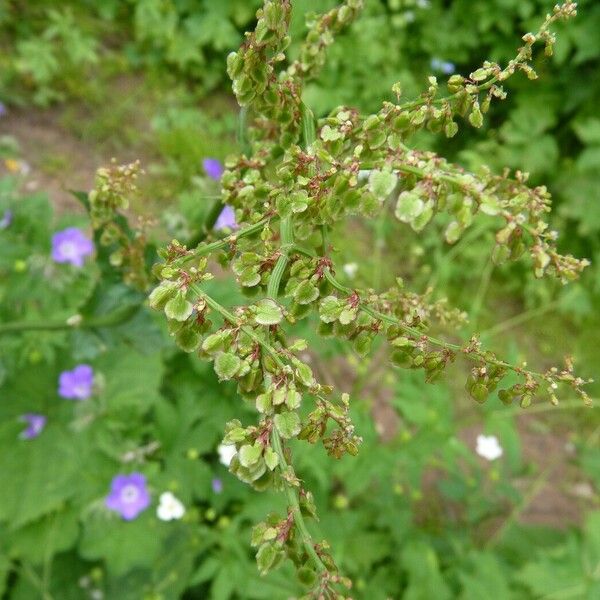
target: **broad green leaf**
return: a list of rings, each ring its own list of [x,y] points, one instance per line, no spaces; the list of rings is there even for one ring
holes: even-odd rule
[[[257,442],[252,445],[248,444],[243,445],[240,449],[238,453],[238,458],[241,465],[248,468],[256,464],[261,458],[262,453],[263,449],[262,445]]]
[[[295,290],[293,295],[294,299],[297,303],[302,305],[309,304],[314,301],[319,297],[319,291],[317,287],[308,280],[303,280],[298,286]]]
[[[281,322],[283,318],[283,312],[281,308],[274,300],[267,298],[261,300],[254,305],[254,317],[256,322],[261,325],[275,325]]]
[[[237,355],[230,352],[225,352],[218,355],[215,360],[214,365],[215,371],[220,380],[228,380],[233,378],[238,372],[241,366],[241,360]]]
[[[279,414],[275,415],[274,420],[276,428],[281,436],[286,439],[293,437],[299,433],[301,428],[300,418],[296,412],[287,411]]]
[[[176,295],[166,302],[164,309],[166,316],[170,319],[181,321],[187,320],[191,315],[193,311],[193,306],[190,302],[186,300],[185,293],[181,290],[176,293]]]
[[[403,222],[408,223],[415,219],[422,213],[425,208],[425,203],[415,191],[404,191],[399,195],[395,210],[395,214],[398,219]]]
[[[380,201],[384,201],[393,191],[398,181],[398,177],[395,173],[388,170],[380,171],[376,170],[372,170],[369,176],[369,189]]]

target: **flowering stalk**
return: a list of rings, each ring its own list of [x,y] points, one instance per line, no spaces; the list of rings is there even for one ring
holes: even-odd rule
[[[361,0],[349,0],[313,21],[297,61],[281,69],[289,39],[287,33],[291,7],[289,0],[266,0],[257,14],[257,24],[238,52],[228,56],[228,70],[248,128],[243,156],[229,158],[221,178],[223,204],[232,207],[239,229],[225,238],[203,241],[193,250],[175,241],[160,253],[164,261],[153,269],[161,282],[150,295],[150,306],[165,313],[171,333],[181,348],[212,361],[219,380],[236,380],[240,394],[257,407],[257,423],[245,426],[237,419],[227,424],[223,443],[235,448],[229,471],[259,491],[269,487],[286,490],[288,515],[270,515],[253,530],[259,571],[264,574],[286,558],[294,562],[301,580],[309,587],[307,598],[339,598],[339,587],[351,585],[339,573],[325,542],[315,543],[305,523],[305,516],[316,516],[315,504],[294,469],[288,440],[321,441],[330,457],[357,454],[361,441],[349,416],[350,397],[318,382],[301,355],[308,345],[304,340],[288,341],[285,328],[315,312],[319,318],[319,334],[347,339],[359,355],[366,357],[376,336],[386,335],[391,361],[396,367],[423,370],[428,381],[435,381],[459,355],[473,363],[465,386],[471,398],[482,403],[496,390],[500,401],[528,407],[540,392],[556,404],[558,384],[568,385],[587,403],[584,380],[574,375],[572,363],[540,373],[505,361],[482,347],[476,336],[462,346],[429,334],[436,322],[451,326],[463,323],[466,315],[430,298],[430,292],[421,295],[405,289],[401,281],[386,291],[351,289],[336,280],[328,231],[350,216],[385,218],[392,202],[396,218],[418,232],[443,214],[447,224],[444,235],[450,245],[459,240],[478,215],[498,222],[494,261],[517,260],[528,252],[536,277],[554,275],[564,283],[576,278],[588,262],[558,253],[555,232],[549,231],[544,218],[550,208],[550,197],[545,187],[528,188],[526,174],[469,173],[433,153],[413,150],[406,143],[422,126],[452,136],[457,130],[456,117],[466,116],[478,128],[492,98],[505,97],[499,83],[519,70],[532,77],[530,62],[533,45],[539,40],[552,47],[551,24],[574,13],[574,3],[566,2],[545,20],[537,34],[524,36],[525,45],[505,69],[489,62],[466,78],[452,76],[448,82],[451,97],[439,99],[435,77],[421,99],[401,105],[388,103],[375,115],[362,116],[353,108],[339,107],[317,123],[302,100],[303,84],[319,70],[333,35],[355,19],[362,5]],[[234,308],[224,307],[205,292],[202,284],[212,278],[208,260],[216,257],[231,268],[243,292],[254,300]],[[509,370],[517,375],[518,383],[498,389]],[[310,403],[309,415],[301,419],[299,407]]]

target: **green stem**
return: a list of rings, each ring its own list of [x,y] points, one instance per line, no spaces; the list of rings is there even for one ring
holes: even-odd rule
[[[425,338],[431,345],[457,352],[463,352],[463,347],[459,345],[444,341],[429,335],[415,328],[402,323],[399,319],[376,310],[367,305],[362,304],[361,300],[360,309],[375,319],[398,326],[404,332],[418,338]],[[482,357],[480,354],[464,353],[467,358],[476,362],[484,361],[487,363],[508,369],[520,374],[528,374],[536,378],[544,378],[543,374],[514,366],[504,361]],[[348,295],[354,294],[354,290],[350,289],[338,282],[329,270],[325,270],[324,275],[334,288]]]
[[[236,327],[238,327],[246,334],[257,343],[268,353],[272,356],[277,365],[283,370],[286,366],[281,359],[278,352],[275,348],[262,338],[250,327],[242,325],[237,317],[227,309],[202,290],[197,285],[193,285],[189,288],[205,301],[210,308],[221,315],[225,320]]]
[[[328,570],[318,555],[315,549],[313,540],[302,515],[298,497],[294,488],[282,477],[289,506],[292,511],[295,524],[302,539],[303,544],[308,554],[319,571],[324,572]],[[287,470],[288,466],[285,456],[281,439],[276,429],[277,428],[273,428],[271,438],[272,446],[278,457],[279,461],[279,467],[282,473]]]
[[[239,239],[250,236],[262,230],[266,224],[270,222],[270,218],[265,218],[260,221],[236,232],[231,235],[219,240],[217,240],[208,244],[200,245],[192,251],[192,253],[175,260],[171,263],[173,266],[178,267],[196,258],[208,255],[214,252],[227,247],[234,243]]]
[[[290,250],[293,246],[293,225],[291,217],[286,217],[280,221],[281,253],[270,276],[267,291],[267,296],[274,299],[278,296],[281,279],[284,273],[288,263]]]
[[[127,321],[140,309],[141,303],[118,309],[106,315],[84,318],[78,323],[70,324],[66,321],[49,321],[13,322],[0,324],[0,335],[8,333],[17,333],[25,331],[53,331],[83,329],[93,329],[103,327],[112,327],[117,326]]]
[[[283,448],[283,444],[278,432],[274,427],[271,436],[273,448],[279,458],[279,466],[289,506],[293,514],[294,522],[299,533],[306,551],[319,571],[324,572],[328,570],[319,557],[315,549],[313,540],[304,520],[295,488],[286,480],[284,476],[288,466]],[[288,263],[290,250],[295,248],[294,243],[293,224],[291,216],[280,221],[280,232],[282,252],[271,274],[267,290],[267,297],[276,300],[278,296],[281,279]],[[307,148],[313,143],[315,138],[314,123],[314,117],[306,105],[302,104],[303,114],[303,127],[304,141]]]

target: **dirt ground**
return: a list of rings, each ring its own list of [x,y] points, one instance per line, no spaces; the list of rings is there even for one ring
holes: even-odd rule
[[[80,211],[81,207],[78,201],[70,194],[69,190],[89,190],[93,187],[94,173],[98,167],[107,163],[110,157],[99,155],[93,148],[79,140],[60,124],[57,111],[51,110],[24,110],[13,109],[0,120],[0,136],[9,136],[15,139],[19,146],[21,159],[25,164],[25,169],[30,169],[27,175],[26,188],[30,191],[42,190],[48,194],[58,212]],[[0,169],[7,171],[7,164],[0,164]]]

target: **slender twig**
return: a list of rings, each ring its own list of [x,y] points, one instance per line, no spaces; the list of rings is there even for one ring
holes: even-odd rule
[[[395,317],[390,315],[376,310],[361,302],[359,306],[362,311],[374,318],[381,321],[398,326],[402,331],[419,339],[424,339],[431,345],[458,352],[463,352],[464,348],[460,345],[438,339],[404,323]],[[502,360],[481,357],[479,353],[464,353],[466,357],[473,361],[480,362],[483,360],[488,363],[511,370],[519,374],[528,374],[537,378],[543,378],[544,374],[512,365]],[[334,288],[348,295],[354,294],[354,290],[348,288],[339,282],[333,275],[330,270],[325,270],[324,275]]]
[[[78,319],[57,321],[30,321],[12,322],[0,324],[0,335],[8,333],[18,333],[26,331],[54,331],[80,329],[94,329],[104,327],[115,327],[129,320],[139,309],[142,303],[134,304],[124,308],[120,308],[108,314],[99,316]]]
[[[179,267],[188,262],[197,258],[205,256],[217,251],[228,247],[235,243],[239,239],[250,236],[262,230],[266,224],[270,222],[270,218],[264,218],[256,223],[248,226],[226,237],[207,244],[200,243],[200,245],[189,253],[173,261],[171,265],[175,267]]]

